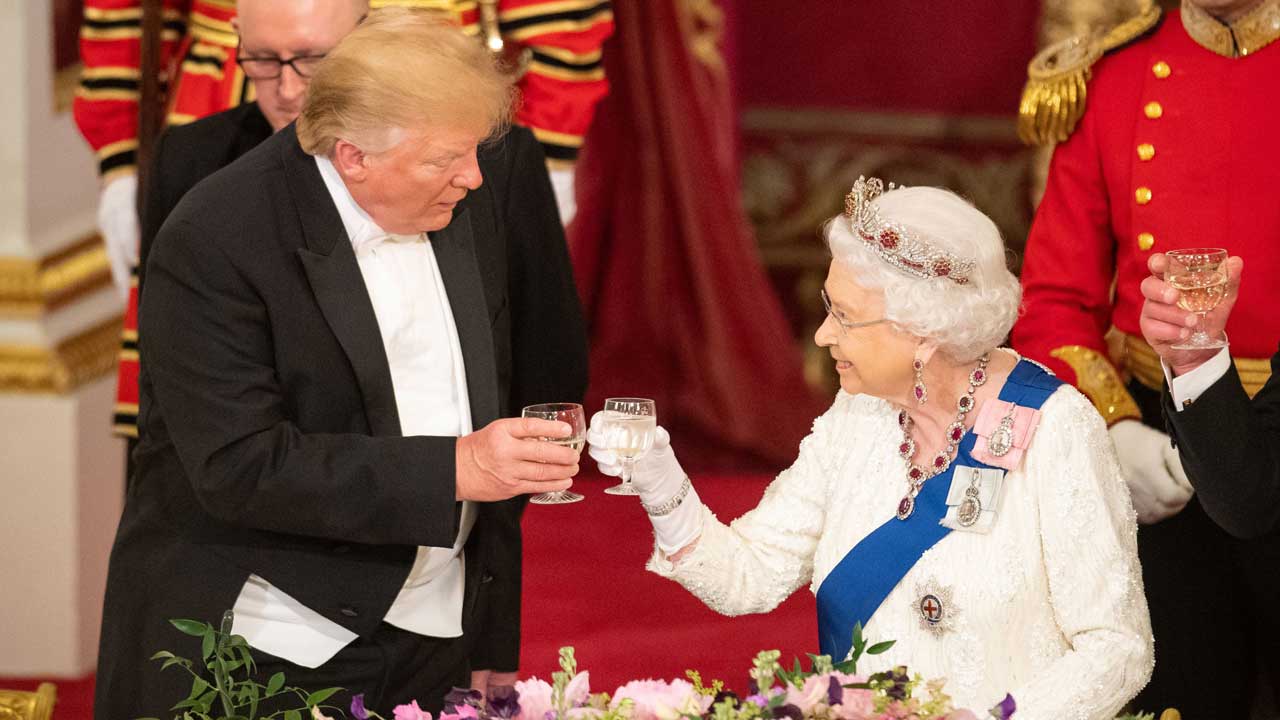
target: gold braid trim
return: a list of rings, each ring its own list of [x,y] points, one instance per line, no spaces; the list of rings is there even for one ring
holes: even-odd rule
[[[1123,419],[1141,419],[1141,412],[1130,394],[1116,369],[1106,357],[1092,349],[1077,344],[1054,349],[1049,355],[1066,362],[1076,374],[1076,385],[1091,401],[1109,426]]]
[[[1106,53],[1123,46],[1146,33],[1160,21],[1163,10],[1152,1],[1143,12],[1105,32],[1073,37],[1049,46],[1036,55],[1028,65],[1028,76],[1019,107],[1018,133],[1022,141],[1030,145],[1044,145],[1067,140],[1085,111],[1088,83],[1094,63]]]

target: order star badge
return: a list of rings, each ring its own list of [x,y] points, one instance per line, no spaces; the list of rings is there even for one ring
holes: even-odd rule
[[[927,583],[917,584],[914,608],[922,628],[938,638],[952,629],[958,610],[954,603],[952,589],[947,586],[943,586],[931,579]]]

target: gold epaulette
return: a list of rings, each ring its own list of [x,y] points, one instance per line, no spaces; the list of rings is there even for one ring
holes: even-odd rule
[[[1088,82],[1094,63],[1105,54],[1122,47],[1143,36],[1158,24],[1162,16],[1163,9],[1152,0],[1140,14],[1106,31],[1073,37],[1045,48],[1033,58],[1028,67],[1028,78],[1020,102],[1018,126],[1019,137],[1028,145],[1045,145],[1066,140],[1084,113]]]
[[[1065,362],[1076,375],[1076,387],[1088,398],[1103,417],[1108,427],[1123,419],[1141,419],[1143,415],[1112,362],[1105,356],[1090,348],[1077,345],[1058,347],[1051,351],[1050,355]]]

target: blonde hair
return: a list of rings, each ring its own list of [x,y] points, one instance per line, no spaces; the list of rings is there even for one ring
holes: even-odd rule
[[[512,77],[501,69],[497,58],[478,41],[465,35],[460,28],[431,13],[400,8],[384,8],[373,12],[325,57],[309,83],[308,96],[297,122],[297,134],[303,150],[312,155],[330,155],[339,138],[354,143],[367,152],[382,152],[399,142],[399,131],[430,125],[473,128],[488,138],[502,133],[512,119],[516,94]]]
[[[929,187],[891,189],[874,201],[883,219],[899,223],[922,236],[939,249],[974,260],[976,266],[967,284],[961,285],[942,277],[920,279],[902,272],[879,257],[852,231],[848,218],[839,215],[828,223],[824,232],[833,257],[854,272],[860,285],[883,289],[886,317],[914,336],[935,341],[942,352],[958,362],[969,362],[1002,343],[1018,316],[1021,293],[1019,282],[1008,268],[1005,247],[995,223],[966,200],[945,189]]]

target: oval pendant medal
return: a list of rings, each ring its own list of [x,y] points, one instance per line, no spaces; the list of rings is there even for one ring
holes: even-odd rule
[[[957,510],[957,519],[960,525],[964,527],[972,527],[978,520],[982,511],[981,503],[978,497],[979,492],[977,487],[972,485],[965,490],[965,497],[961,502]]]
[[[1009,413],[1002,418],[997,428],[990,437],[987,444],[987,450],[992,456],[1002,457],[1010,452],[1013,447],[1014,440],[1013,433],[1013,408]]]

